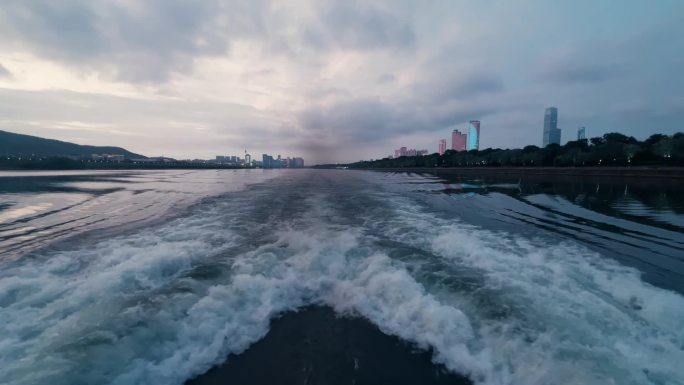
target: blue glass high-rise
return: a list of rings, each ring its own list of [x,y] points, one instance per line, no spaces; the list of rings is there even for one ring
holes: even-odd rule
[[[544,119],[543,142],[543,148],[550,144],[560,144],[561,140],[561,130],[557,127],[558,111],[556,107],[550,107],[546,109]]]
[[[480,121],[476,120],[470,120],[467,133],[467,150],[479,150],[480,125]]]
[[[577,140],[582,140],[586,139],[586,129],[585,127],[581,127],[578,129],[577,136]]]

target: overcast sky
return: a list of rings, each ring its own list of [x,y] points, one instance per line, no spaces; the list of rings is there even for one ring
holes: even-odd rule
[[[157,0],[143,1],[3,0],[0,9],[0,129],[85,144],[122,146],[137,153],[185,158],[243,154],[245,148],[259,159],[263,153],[305,157],[308,164],[384,157],[401,145],[436,151],[439,138],[449,138],[452,128],[465,129],[468,119],[482,121],[481,148],[541,145],[544,108],[556,105],[564,142],[574,137],[578,126],[586,126],[589,137],[616,130],[642,139],[655,132],[670,134],[684,129],[684,0],[477,1],[264,1],[260,0],[202,1]]]

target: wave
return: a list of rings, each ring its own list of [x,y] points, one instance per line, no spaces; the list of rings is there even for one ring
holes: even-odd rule
[[[285,190],[265,185],[203,201],[186,217],[74,249],[35,254],[10,263],[0,273],[0,382],[10,384],[180,384],[225,359],[231,353],[240,353],[268,332],[270,319],[311,304],[329,305],[341,314],[362,315],[382,330],[433,352],[435,361],[469,377],[479,384],[673,384],[684,383],[684,319],[684,299],[678,294],[643,283],[637,270],[622,266],[579,245],[541,234],[537,238],[484,230],[435,213],[410,198],[378,192],[374,185],[365,189],[331,189],[327,186],[283,204],[273,203]]]

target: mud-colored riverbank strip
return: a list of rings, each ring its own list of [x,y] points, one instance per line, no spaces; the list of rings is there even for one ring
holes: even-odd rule
[[[415,168],[375,168],[370,170],[378,171],[401,172],[440,173],[458,174],[470,176],[546,176],[589,177],[620,178],[656,178],[679,179],[684,183],[684,167],[563,167],[468,167],[440,168],[419,167]]]

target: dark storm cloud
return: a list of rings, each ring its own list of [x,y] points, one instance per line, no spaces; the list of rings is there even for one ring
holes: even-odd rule
[[[464,103],[449,103],[435,104],[428,101],[421,103],[416,99],[401,103],[391,103],[373,99],[358,99],[341,102],[322,108],[313,107],[301,112],[299,116],[299,121],[303,129],[328,135],[333,135],[356,141],[380,141],[406,134],[421,132],[433,132],[474,118],[489,115],[493,110],[486,107]]]
[[[383,103],[377,100],[363,99],[340,102],[326,108],[311,108],[304,111],[300,114],[299,119],[304,129],[315,131],[322,131],[326,133],[334,133],[368,139],[374,139],[381,135],[388,130],[406,132],[411,123],[401,118],[401,111],[396,109],[391,105]],[[416,119],[412,116],[411,120]]]
[[[135,82],[158,82],[166,80],[173,72],[186,71],[192,67],[192,61],[196,56],[209,55],[219,55],[228,51],[230,38],[248,35],[258,35],[263,29],[258,2],[233,2],[228,10],[216,1],[153,0],[134,4],[66,0],[58,2],[50,1],[9,1],[0,8],[0,31],[6,37],[11,37],[14,43],[30,46],[36,55],[100,72],[106,72],[120,80]]]
[[[442,130],[448,130],[454,126],[472,119],[480,119],[496,112],[496,107],[478,96],[499,94],[504,91],[503,82],[496,74],[488,71],[477,71],[473,70],[448,73],[438,73],[425,76],[415,84],[397,92],[407,96],[400,100],[385,100],[378,98],[347,98],[323,107],[313,106],[299,113],[299,121],[303,129],[345,139],[351,142],[379,142],[405,135],[436,132]]]

